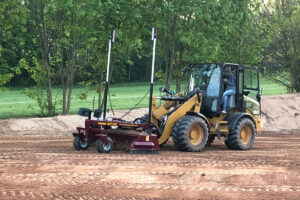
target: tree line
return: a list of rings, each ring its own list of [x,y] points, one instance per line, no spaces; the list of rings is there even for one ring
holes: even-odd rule
[[[176,91],[180,91],[181,73],[182,68],[191,63],[216,62],[229,62],[255,66],[259,69],[265,77],[285,86],[291,91],[300,91],[300,57],[299,53],[300,37],[300,0],[270,0],[266,3],[262,0],[213,0],[209,1],[191,0],[43,0],[1,0],[0,5],[0,87],[3,90],[11,85],[22,85],[28,87],[24,91],[28,96],[36,100],[44,115],[52,116],[56,114],[52,90],[52,86],[58,86],[62,88],[63,115],[69,113],[72,94],[74,84],[82,84],[98,93],[98,107],[102,104],[102,93],[106,70],[108,38],[112,29],[116,30],[117,39],[113,46],[110,78],[111,82],[146,81],[150,80],[151,52],[151,28],[155,25],[158,29],[158,34],[156,66],[156,79],[165,83],[168,90],[172,82],[176,82]]]

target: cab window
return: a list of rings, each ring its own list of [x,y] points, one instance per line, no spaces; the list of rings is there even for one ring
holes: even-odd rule
[[[257,70],[250,68],[245,68],[244,71],[244,89],[249,90],[259,90],[258,79],[258,74]]]
[[[219,96],[221,79],[221,71],[220,67],[216,67],[218,68],[215,68],[211,75],[211,76],[207,89],[207,96],[210,97],[217,97]]]

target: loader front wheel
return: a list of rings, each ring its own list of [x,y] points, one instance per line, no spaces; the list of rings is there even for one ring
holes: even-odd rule
[[[250,119],[246,118],[243,118],[238,121],[233,130],[231,130],[228,136],[228,139],[226,140],[225,141],[226,146],[230,149],[239,150],[250,150],[252,147],[254,143],[255,139],[256,131],[255,127],[253,123]]]
[[[208,138],[208,129],[207,125],[204,120],[196,116],[185,116],[183,117],[177,121],[173,128],[173,141],[177,150],[184,151],[194,152],[198,152],[202,150],[205,146]]]
[[[99,153],[110,153],[112,151],[113,147],[113,142],[111,138],[107,137],[108,145],[105,145],[103,141],[99,138],[98,140],[97,138],[96,144],[96,148]]]

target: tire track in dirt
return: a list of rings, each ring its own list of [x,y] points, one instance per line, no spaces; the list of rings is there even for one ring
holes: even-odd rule
[[[300,176],[300,173],[293,173],[282,171],[257,171],[259,172],[249,170],[239,171],[220,171],[210,172],[206,170],[201,170],[203,171],[151,171],[141,172],[137,171],[133,172],[122,172],[123,175],[128,175],[133,173],[140,176],[145,175],[169,176],[184,176],[188,175],[191,176],[195,176],[202,175],[200,176],[213,175],[270,175],[281,174],[291,176]],[[0,174],[0,177],[10,179],[8,178],[18,179],[23,180],[21,179],[33,178],[40,177],[38,178],[57,176],[69,176],[73,178],[73,177],[82,176],[91,177],[105,176],[111,174],[111,172],[84,172],[80,173],[76,172],[54,172],[56,173],[51,172],[47,173],[43,172],[38,172],[40,173],[28,173],[24,174],[20,173],[17,174],[3,173]]]
[[[93,185],[112,188],[117,189],[121,188],[132,189],[143,189],[166,190],[178,190],[185,191],[183,190],[192,191],[204,191],[204,190],[208,191],[235,192],[239,193],[240,192],[251,192],[260,193],[271,192],[269,193],[278,192],[295,192],[300,193],[300,186],[287,186],[289,185],[281,186],[274,185],[262,187],[237,187],[231,186],[225,187],[203,186],[186,185],[166,184],[132,184],[112,183],[98,182],[94,182]],[[30,196],[45,199],[49,197],[53,199],[54,195],[63,197],[61,195],[53,193],[51,194],[36,192],[38,193],[29,192],[27,193],[21,190],[0,190],[0,196],[24,196],[22,197]],[[87,198],[83,196],[82,198]]]
[[[116,200],[121,198],[107,196],[87,195],[76,195],[65,193],[39,193],[30,191],[16,190],[0,190],[0,197],[7,198],[14,198],[37,199],[46,199],[65,200]],[[126,200],[147,200],[145,199],[154,200],[158,198],[143,198],[127,197],[123,197],[120,199]]]
[[[208,159],[204,158],[200,160],[181,160],[177,159],[173,160],[160,160],[156,158],[140,159],[132,159],[132,157],[126,157],[131,159],[129,161],[125,158],[119,160],[116,158],[106,158],[105,160],[93,161],[98,158],[91,158],[92,160],[85,158],[82,161],[81,157],[75,156],[67,155],[63,157],[54,155],[55,156],[47,155],[49,157],[43,157],[41,162],[45,164],[47,163],[51,163],[59,165],[59,163],[54,163],[57,161],[67,161],[67,164],[71,166],[81,165],[82,166],[96,166],[100,164],[103,165],[126,166],[131,164],[135,166],[143,166],[145,161],[149,162],[154,161],[150,165],[157,166],[168,166],[197,167],[201,166],[224,167],[249,167],[253,168],[274,167],[274,166],[281,167],[287,167],[296,168],[300,166],[300,163],[296,161],[287,162],[273,161],[248,161],[218,161],[214,159]],[[0,167],[11,167],[25,166],[29,165],[32,166],[36,164],[34,163],[25,163],[21,160],[36,160],[41,159],[41,155],[33,155],[29,156],[25,155],[9,155],[5,156],[0,156],[0,161],[6,164],[0,164]],[[23,163],[5,163],[6,160],[13,160],[20,161]],[[37,164],[36,165],[41,167],[41,163]],[[104,159],[100,157],[99,159]]]
[[[180,194],[184,191],[188,193],[199,192],[227,194],[241,194],[248,192],[262,196],[271,197],[277,194],[285,194],[283,196],[300,195],[300,187],[299,183],[300,177],[300,161],[299,157],[300,151],[300,137],[280,135],[273,139],[269,137],[259,137],[252,151],[231,151],[226,149],[222,141],[218,141],[211,147],[200,153],[191,153],[175,151],[174,147],[169,144],[163,149],[159,155],[132,155],[122,151],[115,151],[110,154],[98,154],[93,146],[87,151],[77,151],[73,150],[71,138],[67,138],[60,140],[56,138],[32,140],[0,140],[0,199],[101,199],[99,195],[87,195],[80,192],[86,189],[92,193],[97,187],[114,192],[121,191],[148,191],[169,194],[173,193]],[[47,189],[47,188],[59,188],[68,192],[70,188],[78,188],[71,192],[64,193]],[[30,188],[41,186],[46,189],[36,189],[30,192]],[[257,181],[247,182],[252,179],[257,179]],[[9,187],[2,183],[10,183]],[[240,186],[239,181],[245,182]],[[292,138],[293,144],[289,143]],[[105,198],[110,199],[110,195]]]
[[[1,157],[0,155],[0,161],[5,164],[0,164],[0,167],[12,167],[25,166],[23,167],[30,166],[40,166],[44,164],[50,163],[60,165],[60,164],[54,162],[61,161],[67,161],[67,164],[71,166],[75,166],[79,165],[84,166],[96,166],[100,164],[103,165],[126,166],[127,165],[142,166],[144,165],[143,160],[148,162],[152,161],[156,161],[150,165],[159,167],[160,166],[167,166],[190,167],[208,166],[215,167],[245,167],[256,168],[275,167],[280,167],[299,168],[300,164],[299,162],[291,162],[269,161],[252,162],[244,161],[217,161],[212,159],[192,160],[194,161],[186,160],[166,160],[158,161],[157,159],[133,160],[129,161],[125,160],[121,160],[117,161],[113,159],[107,159],[99,161],[87,160],[73,160],[81,157],[76,157],[66,156],[63,160],[61,157],[43,158],[40,163],[32,163],[27,160],[35,160],[40,159],[40,156],[5,156]],[[4,163],[8,160],[15,160],[22,163]],[[20,159],[25,159],[25,163],[23,160]],[[69,159],[73,159],[70,162]]]

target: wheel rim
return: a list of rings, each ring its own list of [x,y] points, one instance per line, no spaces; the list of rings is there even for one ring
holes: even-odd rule
[[[110,144],[108,142],[108,145],[105,145],[103,142],[103,150],[107,151],[110,150]]]
[[[252,136],[252,132],[251,128],[247,125],[244,125],[240,133],[240,138],[242,143],[244,144],[248,144],[250,141]]]
[[[201,143],[203,136],[203,131],[202,127],[198,125],[194,125],[189,133],[189,135],[190,143],[194,145],[197,145]]]
[[[80,146],[83,148],[87,147],[88,143],[85,139],[85,141],[80,140]]]

